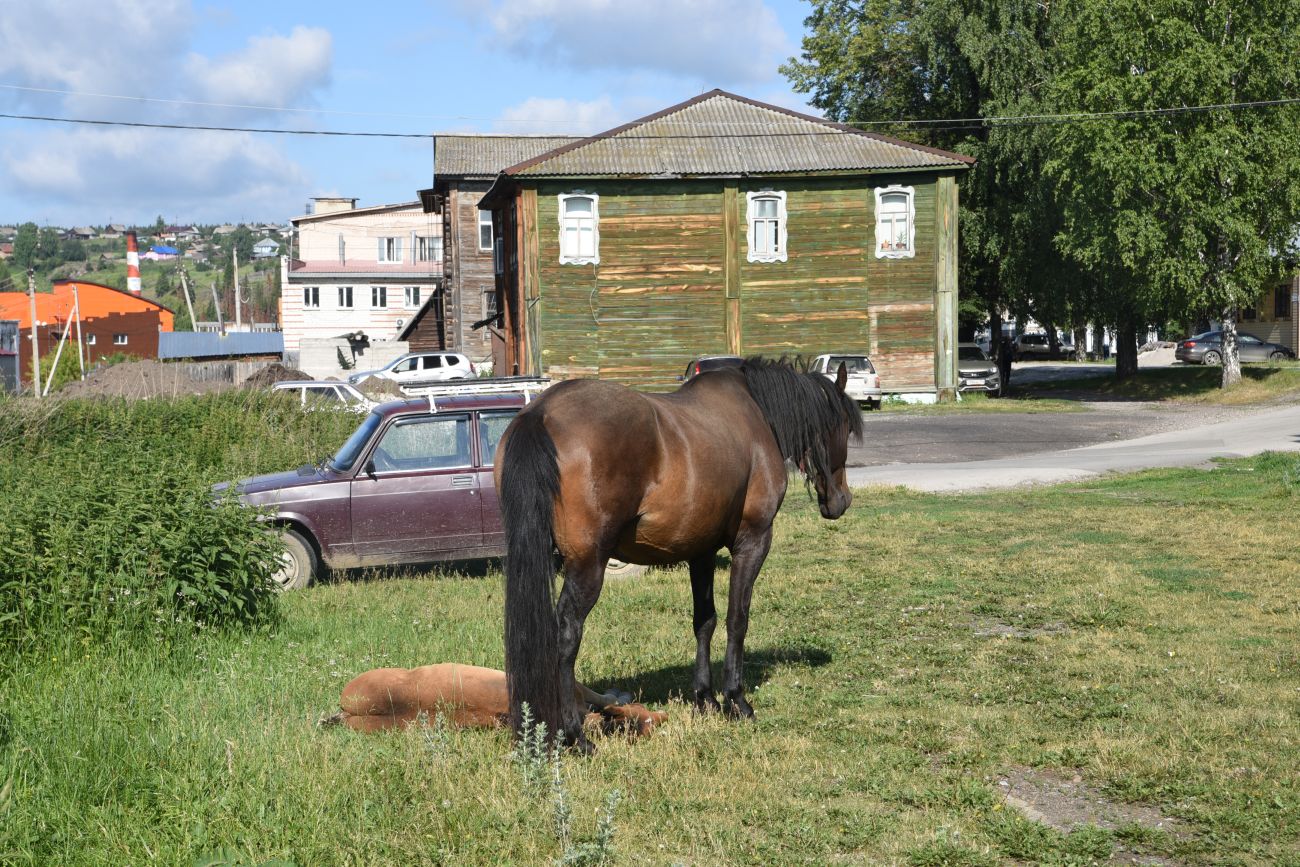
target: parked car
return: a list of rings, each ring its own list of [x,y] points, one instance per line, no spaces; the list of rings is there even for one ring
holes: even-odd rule
[[[997,366],[977,343],[959,343],[957,347],[958,392],[981,391],[994,394],[1001,394],[1001,377]]]
[[[333,457],[291,470],[213,486],[218,497],[231,489],[243,504],[267,510],[267,519],[282,529],[286,553],[274,580],[282,590],[304,588],[325,570],[503,557],[505,541],[493,475],[494,458],[503,432],[529,398],[520,392],[414,398],[389,402],[375,407]],[[643,572],[646,567],[610,560],[606,577],[629,576]]]
[[[1029,359],[1047,359],[1053,357],[1051,350],[1050,337],[1045,331],[1035,333],[1024,333],[1017,336],[1013,344],[1013,358],[1018,361]],[[1073,341],[1071,337],[1062,334],[1058,336],[1058,353],[1056,357],[1061,357],[1070,354],[1074,351]]]
[[[475,366],[463,354],[447,351],[407,353],[379,369],[358,371],[348,376],[348,383],[357,384],[371,377],[389,379],[401,384],[474,378],[476,374]]]
[[[1202,333],[1178,342],[1175,352],[1176,360],[1194,364],[1218,365],[1223,362],[1223,342],[1222,331],[1216,330]],[[1239,356],[1242,361],[1258,361],[1281,360],[1295,357],[1295,352],[1283,345],[1264,341],[1248,333],[1238,332],[1237,336],[1239,351]]]
[[[376,404],[365,396],[354,386],[349,383],[330,380],[294,380],[277,382],[272,385],[272,391],[295,393],[304,409],[329,408],[339,408],[367,414]]]
[[[834,381],[841,363],[846,367],[847,377],[845,392],[849,397],[871,409],[879,409],[882,398],[879,376],[868,356],[857,354],[823,354],[814,358],[809,367],[809,372],[823,374]]]
[[[680,379],[688,380],[702,373],[726,367],[738,367],[743,361],[742,357],[731,355],[713,355],[697,357],[688,364],[685,373]]]

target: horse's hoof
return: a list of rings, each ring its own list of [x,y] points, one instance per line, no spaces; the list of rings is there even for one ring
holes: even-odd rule
[[[704,714],[717,713],[721,713],[722,709],[716,698],[710,693],[696,694],[695,706],[698,712]]]
[[[753,709],[747,701],[743,696],[730,697],[727,699],[726,712],[728,716],[734,719],[753,719],[755,715]]]

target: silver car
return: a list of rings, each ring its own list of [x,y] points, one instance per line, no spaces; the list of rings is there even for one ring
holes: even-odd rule
[[[1222,332],[1217,330],[1202,333],[1179,342],[1175,351],[1175,358],[1186,363],[1213,365],[1220,365],[1223,360]],[[1295,353],[1284,345],[1266,342],[1250,334],[1238,332],[1237,337],[1240,360],[1244,362],[1277,361],[1295,357]]]
[[[995,394],[1001,394],[1001,380],[1000,373],[996,365],[976,343],[959,343],[957,347],[958,385],[958,392],[970,392],[979,391]]]

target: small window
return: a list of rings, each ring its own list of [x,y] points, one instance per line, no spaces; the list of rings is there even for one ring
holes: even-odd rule
[[[378,239],[378,248],[377,261],[380,263],[398,263],[402,262],[402,239],[399,237],[382,237]]]
[[[319,308],[320,304],[319,287],[315,286],[303,287],[303,304],[304,308],[310,308],[314,309]]]
[[[875,258],[914,258],[915,227],[914,187],[893,185],[888,187],[875,189],[876,230],[875,245]]]
[[[372,300],[371,304],[372,308],[378,309],[387,307],[387,295],[385,286],[372,286]]]
[[[498,238],[493,253],[494,274],[499,275],[505,273],[504,260],[504,246]]]
[[[408,308],[418,308],[421,303],[421,287],[417,286],[408,286],[404,288],[404,305]]]
[[[484,298],[483,309],[485,317],[489,317],[496,316],[498,312],[497,297],[495,290],[491,290],[484,293]]]
[[[353,287],[349,286],[340,286],[338,289],[338,309],[351,309],[353,306]]]
[[[517,414],[518,410],[496,412],[484,412],[479,415],[479,436],[481,465],[486,467],[494,464],[495,453],[502,436],[512,420]]]
[[[435,355],[432,355],[423,357],[423,368],[427,370],[440,369],[443,365],[443,360],[441,356]]]
[[[560,194],[559,200],[560,244],[560,264],[595,264],[599,263],[598,196],[594,194]]]
[[[128,345],[128,334],[118,333],[113,335],[113,341],[114,345]]]
[[[472,465],[470,453],[469,420],[466,416],[452,417],[442,416],[400,421],[387,432],[371,456],[377,472],[394,472],[467,467]]]
[[[492,215],[492,211],[480,209],[478,212],[478,250],[485,252],[492,251],[494,247],[494,239]]]
[[[96,334],[88,334],[84,336],[86,345],[96,345]]]
[[[1277,288],[1275,292],[1274,305],[1274,318],[1278,320],[1289,319],[1291,315],[1291,297],[1290,288],[1284,285]]]
[[[748,262],[787,262],[786,192],[761,191],[747,193],[748,247]]]
[[[438,262],[442,261],[443,247],[441,237],[433,236],[416,236],[417,262]]]

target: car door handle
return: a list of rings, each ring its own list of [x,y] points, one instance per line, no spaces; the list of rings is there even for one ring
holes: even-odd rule
[[[474,476],[470,475],[458,475],[451,478],[451,488],[468,488],[473,486],[474,482]]]

